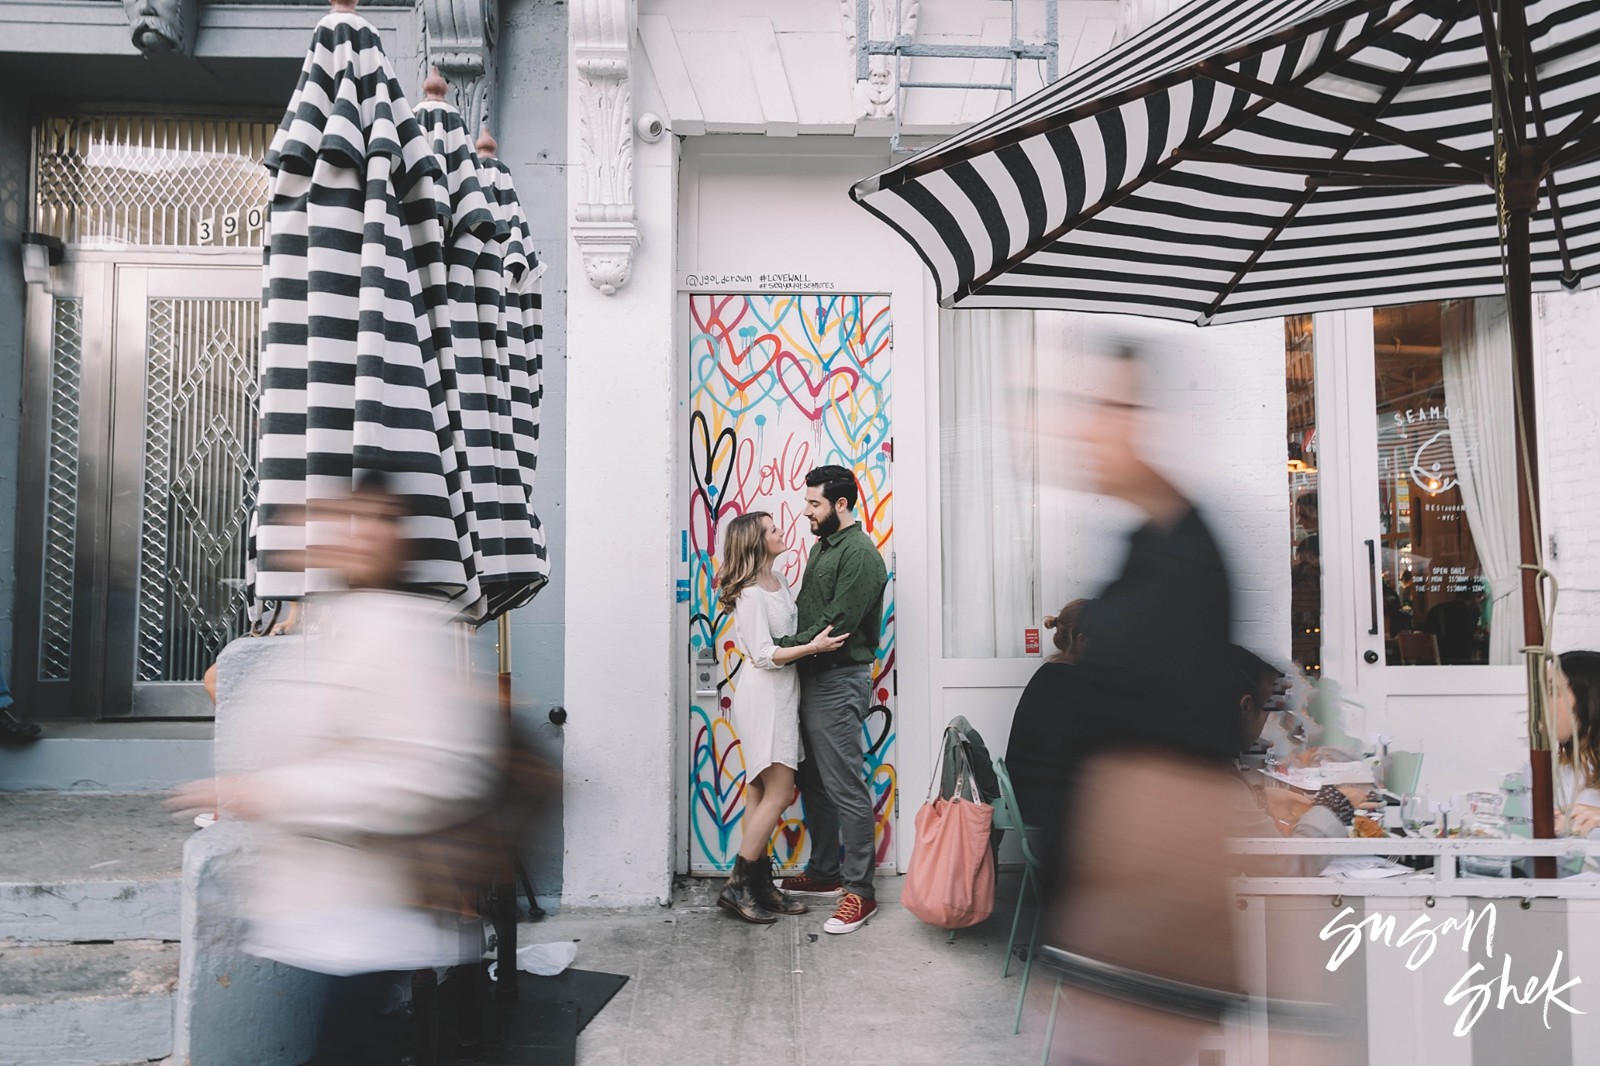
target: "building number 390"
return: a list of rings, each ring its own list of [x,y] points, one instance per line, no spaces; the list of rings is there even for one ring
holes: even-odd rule
[[[265,208],[257,206],[246,209],[237,209],[215,217],[201,218],[198,222],[197,241],[202,245],[235,239],[242,232],[259,231],[264,225],[266,214]]]

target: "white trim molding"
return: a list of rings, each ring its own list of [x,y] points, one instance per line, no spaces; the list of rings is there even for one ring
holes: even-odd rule
[[[572,234],[582,254],[585,272],[591,284],[606,296],[614,295],[628,280],[640,238],[633,199],[633,163],[634,139],[631,72],[638,0],[575,0],[570,9],[570,46],[576,69],[581,182],[583,194],[575,199]]]

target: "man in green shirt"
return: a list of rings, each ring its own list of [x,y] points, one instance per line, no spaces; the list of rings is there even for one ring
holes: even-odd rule
[[[826,933],[847,934],[864,924],[876,909],[872,880],[875,862],[874,818],[871,791],[865,779],[863,723],[871,704],[872,672],[881,635],[884,594],[889,576],[880,552],[856,520],[858,486],[850,469],[832,465],[815,468],[806,477],[805,512],[817,541],[811,550],[797,601],[798,632],[776,642],[783,647],[806,644],[826,627],[850,637],[840,649],[801,660],[802,685],[800,722],[805,752],[798,776],[812,849],[805,873],[784,881],[784,892],[831,895],[843,890],[835,914],[823,925]]]

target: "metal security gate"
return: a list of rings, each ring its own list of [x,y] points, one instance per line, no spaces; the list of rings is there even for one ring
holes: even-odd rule
[[[40,717],[193,717],[212,713],[200,681],[217,654],[245,625],[244,559],[256,470],[260,271],[239,256],[219,255],[207,267],[150,265],[107,254],[59,267],[52,292],[30,292],[17,630],[13,685]]]

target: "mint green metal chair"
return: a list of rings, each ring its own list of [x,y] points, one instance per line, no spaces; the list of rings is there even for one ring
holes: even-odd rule
[[[1043,907],[1043,900],[1040,883],[1041,864],[1033,849],[1028,833],[1038,828],[1023,824],[1013,786],[1003,759],[995,759],[994,767],[998,780],[1000,795],[993,806],[993,828],[1016,833],[1024,860],[1023,876],[1006,950],[1002,976],[1008,976],[1024,906],[1031,888],[1035,902],[1035,914],[1024,954],[1024,965],[1014,1021],[1014,1034],[1020,1031],[1020,1021],[1034,957]]]

